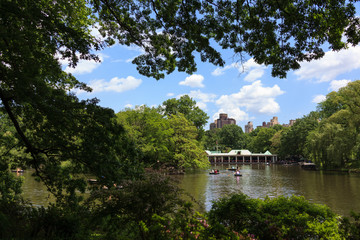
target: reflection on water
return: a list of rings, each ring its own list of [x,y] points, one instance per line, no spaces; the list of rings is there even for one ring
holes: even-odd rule
[[[232,171],[226,171],[231,166],[216,166],[222,173],[218,175],[208,175],[209,170],[189,172],[184,175],[175,177],[180,180],[180,186],[193,197],[196,201],[200,203],[199,211],[209,211],[213,201],[232,193],[243,193],[253,198],[260,198],[281,196],[301,195],[313,203],[326,204],[335,212],[339,214],[348,216],[351,209],[360,213],[360,175],[331,172],[308,171],[302,170],[299,166],[267,165],[256,164],[254,165],[239,165],[242,173],[242,177],[234,177]],[[35,181],[31,175],[31,171],[26,171],[22,174],[25,178],[23,188],[24,196],[29,199],[36,205],[41,205],[46,206],[49,200],[49,195],[42,183]]]
[[[34,177],[32,175],[34,172],[34,170],[26,170],[22,173],[21,174],[17,173],[14,173],[18,176],[22,176],[24,181],[22,186],[23,194],[23,195],[25,199],[29,199],[31,203],[35,206],[48,206],[49,201],[53,201],[53,197],[46,191],[46,187],[45,186],[42,182],[36,181]]]
[[[336,172],[329,172],[309,171],[303,170],[298,166],[270,165],[265,165],[258,164],[254,165],[239,165],[242,173],[242,177],[234,177],[233,172],[225,170],[231,166],[216,166],[221,170],[221,174],[217,175],[209,175],[207,171],[202,171],[190,173],[183,176],[181,186],[198,200],[203,203],[203,207],[206,211],[210,210],[213,201],[232,193],[243,193],[253,198],[276,197],[282,195],[286,196],[297,195],[301,195],[313,203],[326,204],[335,212],[341,215],[349,215],[350,209],[360,213],[360,175],[345,174]]]

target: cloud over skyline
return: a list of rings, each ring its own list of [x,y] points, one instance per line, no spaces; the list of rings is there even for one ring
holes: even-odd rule
[[[223,95],[216,101],[216,105],[220,108],[219,112],[223,111],[224,112],[232,113],[234,117],[237,121],[243,121],[249,119],[248,115],[245,111],[257,114],[274,114],[280,112],[280,105],[274,100],[278,96],[284,94],[284,90],[283,92],[277,84],[272,87],[264,87],[260,80],[254,82],[250,85],[246,85],[241,88],[239,92],[228,95]]]

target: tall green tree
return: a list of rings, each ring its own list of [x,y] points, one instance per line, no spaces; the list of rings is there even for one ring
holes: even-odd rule
[[[141,106],[134,109],[129,109],[117,113],[119,123],[123,125],[129,136],[140,151],[141,153],[140,159],[146,167],[158,167],[168,162],[171,157],[169,140],[174,132],[170,125],[169,121],[161,114],[160,114],[156,108],[152,108],[145,106]]]
[[[249,144],[249,150],[253,152],[261,152],[263,153],[271,149],[272,140],[271,142],[271,140],[274,135],[277,131],[273,128],[260,128],[260,129],[257,134],[257,135],[251,138],[251,142]]]
[[[163,102],[163,107],[160,108],[163,113],[168,116],[175,115],[179,113],[183,114],[187,119],[188,120],[194,124],[194,126],[202,132],[204,131],[204,127],[209,117],[206,113],[197,106],[196,105],[196,101],[191,98],[187,95],[183,95],[185,96],[182,96],[178,99],[175,98],[169,99]]]
[[[169,118],[170,124],[174,131],[172,136],[169,140],[171,141],[173,152],[172,161],[174,167],[187,168],[205,168],[209,166],[209,162],[206,155],[205,151],[200,143],[197,139],[198,132],[195,126],[189,121],[181,114],[173,115]]]
[[[244,149],[245,145],[246,145],[245,140],[245,135],[241,127],[235,124],[227,124],[229,125],[224,125],[220,130],[218,134],[219,136],[219,144],[231,149]]]
[[[158,109],[145,106],[141,106],[133,110],[128,109],[117,114],[119,123],[123,125],[133,142],[140,150],[140,154],[139,158],[145,167],[157,168],[162,167],[179,169],[190,168],[200,168],[207,167],[208,161],[201,143],[197,139],[198,135],[198,131],[191,121],[185,118],[183,114],[179,113],[166,117],[158,112]]]
[[[218,128],[213,128],[215,129],[208,130],[206,131],[204,136],[203,141],[202,141],[205,148],[205,149],[215,151],[213,150],[217,150],[219,146],[218,147],[220,137],[219,136],[219,132],[222,130]]]
[[[293,126],[292,126],[287,130],[282,132],[281,139],[281,145],[279,151],[279,153],[282,157],[299,158],[306,156],[306,143],[307,137],[311,131],[317,128],[319,124],[319,118],[320,116],[318,112],[312,112],[302,118],[296,120]]]
[[[360,81],[355,81],[342,88],[337,92],[332,92],[328,94],[326,100],[319,105],[319,114],[324,117],[320,123],[319,127],[309,134],[307,141],[307,150],[311,159],[324,168],[355,168],[360,167],[359,156],[359,148],[360,130],[359,126],[360,120],[360,114],[359,107],[360,100],[359,96],[360,90]]]

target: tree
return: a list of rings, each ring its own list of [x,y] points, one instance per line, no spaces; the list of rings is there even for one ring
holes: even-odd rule
[[[173,129],[171,128],[170,123],[164,116],[160,114],[156,108],[152,108],[145,106],[140,106],[133,110],[129,109],[117,113],[119,123],[123,125],[130,137],[141,153],[140,160],[147,167],[157,167],[168,162],[171,157],[171,152],[169,141],[173,133]]]
[[[198,133],[196,127],[181,114],[172,115],[169,120],[172,127],[174,131],[170,139],[172,146],[172,151],[174,155],[172,157],[173,166],[179,168],[206,168],[209,164],[205,151],[197,140],[197,135]]]
[[[360,120],[359,104],[360,100],[359,96],[360,90],[360,81],[355,81],[342,88],[337,92],[332,92],[328,94],[326,100],[319,104],[318,111],[323,118],[318,127],[311,132],[307,139],[306,149],[311,159],[322,167],[325,168],[355,168],[360,166],[360,162],[358,161],[359,153],[359,141],[360,137],[359,126]]]
[[[112,110],[97,106],[98,100],[94,99],[81,101],[73,94],[68,91],[74,88],[89,90],[85,85],[76,80],[73,76],[62,71],[59,59],[67,59],[71,66],[75,66],[79,59],[89,59],[98,60],[97,56],[91,53],[91,48],[98,49],[102,46],[91,36],[89,28],[93,22],[91,16],[91,9],[87,7],[84,1],[27,1],[2,1],[0,7],[1,15],[0,64],[1,78],[0,89],[1,111],[6,114],[14,127],[19,148],[24,148],[31,157],[25,160],[24,165],[34,168],[36,174],[47,186],[49,191],[56,195],[58,200],[66,203],[77,204],[78,199],[76,191],[85,192],[86,178],[78,173],[89,173],[100,178],[103,185],[112,185],[114,181],[119,181],[123,167],[119,160],[126,162],[133,150],[126,147],[123,129],[114,120],[115,115]],[[64,162],[71,162],[64,167]]]
[[[285,157],[287,156],[293,158],[293,157],[298,158],[306,156],[306,141],[307,137],[312,130],[316,129],[319,124],[319,112],[312,112],[302,118],[296,120],[293,126],[291,126],[288,130],[283,132],[281,136],[281,145],[279,150],[279,154]]]
[[[272,142],[271,141],[272,138],[276,132],[276,130],[272,128],[261,128],[255,137],[252,137],[251,141],[249,145],[249,150],[253,152],[261,152],[263,153],[267,151],[268,150],[270,150]]]
[[[219,132],[219,144],[220,144],[231,149],[244,149],[245,145],[245,135],[242,129],[242,128],[237,125],[233,124],[227,124],[229,125],[224,125]]]
[[[134,44],[144,49],[145,53],[133,60],[141,74],[159,79],[172,72],[176,69],[190,73],[197,71],[194,52],[198,52],[202,61],[208,61],[217,65],[223,66],[224,62],[221,55],[211,43],[215,41],[224,49],[232,49],[242,62],[244,53],[249,54],[258,64],[273,65],[272,76],[285,77],[288,70],[300,68],[300,62],[318,59],[324,56],[323,46],[327,43],[330,49],[337,51],[345,48],[349,45],[357,45],[360,40],[360,34],[358,30],[359,22],[353,1],[320,1],[322,2],[288,0],[284,1],[244,1],[218,0],[206,1],[196,0],[188,2],[176,1],[131,1],[91,0],[93,9],[99,16],[102,34],[110,39],[115,38],[122,44]],[[341,41],[345,34],[346,42]]]
[[[188,120],[193,123],[196,128],[202,131],[204,126],[209,118],[206,113],[197,106],[196,105],[196,101],[191,98],[187,95],[185,95],[180,97],[180,99],[176,99],[176,98],[169,99],[163,102],[163,108],[160,108],[164,115],[171,116],[171,115],[175,115],[179,113],[183,114],[187,120]]]
[[[205,153],[199,141],[197,140],[198,132],[195,126],[180,113],[166,117],[158,112],[158,109],[145,106],[141,106],[133,110],[128,109],[117,114],[118,120],[124,127],[132,140],[139,149],[141,153],[139,158],[144,166],[156,168],[162,167],[179,169],[188,168],[200,168],[207,167],[208,163]]]
[[[219,141],[219,132],[222,130],[218,128],[213,128],[215,129],[207,130],[205,133],[203,140],[203,144],[205,148],[205,149],[210,150],[217,150]]]

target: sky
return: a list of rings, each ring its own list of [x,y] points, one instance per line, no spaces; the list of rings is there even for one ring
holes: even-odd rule
[[[360,79],[360,46],[350,47],[337,53],[327,49],[325,56],[319,60],[301,63],[301,69],[294,71],[289,71],[285,79],[271,77],[271,66],[259,65],[249,56],[242,65],[230,50],[221,52],[226,63],[224,67],[218,67],[206,62],[201,62],[197,54],[198,70],[191,75],[175,71],[161,80],[146,77],[138,73],[135,65],[131,63],[132,59],[141,54],[141,49],[134,47],[126,47],[118,44],[98,52],[101,62],[85,61],[81,60],[76,68],[70,68],[63,62],[63,67],[65,71],[73,74],[79,80],[85,83],[94,90],[90,93],[76,91],[77,96],[81,99],[96,98],[100,100],[99,105],[113,109],[116,113],[120,111],[142,105],[146,105],[150,107],[160,105],[166,100],[172,98],[178,98],[187,93],[210,118],[204,129],[209,130],[209,125],[217,119],[220,113],[227,113],[229,118],[234,118],[238,126],[243,128],[249,121],[253,122],[254,127],[270,121],[273,116],[277,116],[280,124],[287,124],[290,120],[300,118],[315,110],[319,102],[323,101],[329,92],[336,91],[350,82]],[[97,34],[95,29],[93,34]]]

